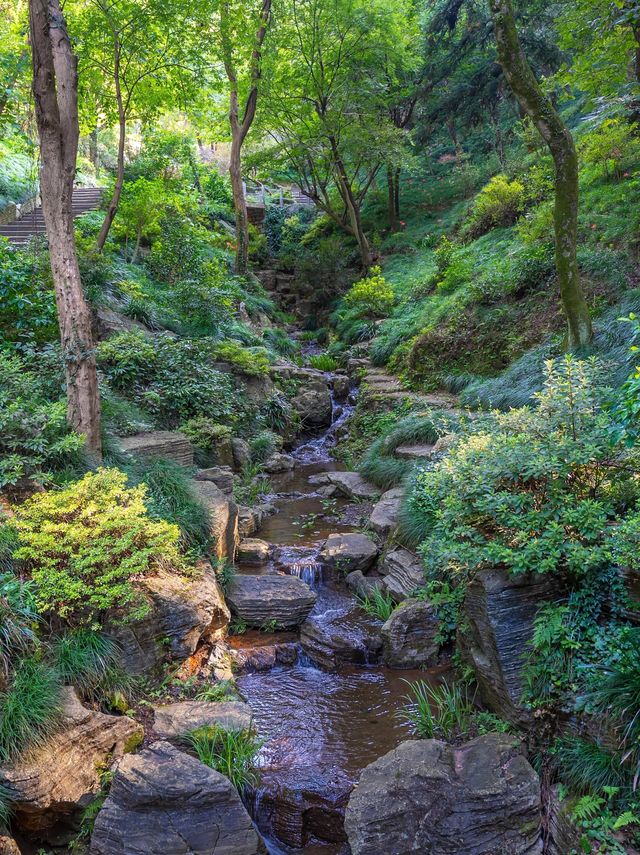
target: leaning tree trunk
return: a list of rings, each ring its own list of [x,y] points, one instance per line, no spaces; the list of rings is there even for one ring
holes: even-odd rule
[[[522,109],[531,119],[550,150],[555,165],[555,203],[554,218],[557,270],[562,301],[568,324],[568,347],[572,348],[586,345],[592,339],[592,328],[589,310],[581,288],[579,269],[576,253],[578,204],[578,159],[573,138],[550,100],[541,90],[522,48],[515,23],[511,0],[490,0],[500,64],[507,80]]]
[[[99,393],[94,348],[92,339],[90,310],[84,296],[77,259],[73,227],[72,201],[79,134],[77,97],[77,62],[73,53],[58,0],[29,0],[29,10],[33,71],[33,88],[42,162],[40,181],[43,213],[45,221],[55,292],[66,378],[68,422],[78,432],[85,435],[88,449],[99,458],[101,453]]]
[[[116,172],[116,178],[111,199],[96,242],[97,249],[102,252],[119,206],[125,175],[125,149],[127,114],[124,106],[120,76],[120,44],[116,38],[115,46],[114,67],[114,79],[118,118],[119,133]]]

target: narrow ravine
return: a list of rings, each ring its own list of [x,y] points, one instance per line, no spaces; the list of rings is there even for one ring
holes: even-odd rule
[[[293,452],[297,465],[293,471],[274,477],[272,501],[278,512],[267,518],[256,536],[274,545],[274,558],[260,567],[239,565],[238,573],[286,573],[299,576],[316,590],[319,598],[309,618],[326,633],[338,632],[342,643],[354,651],[356,661],[333,666],[323,662],[323,649],[314,649],[313,637],[298,641],[298,633],[250,633],[230,639],[233,648],[243,651],[292,641],[296,651],[292,664],[276,664],[266,670],[254,670],[237,677],[238,688],[251,707],[259,736],[266,741],[260,756],[261,784],[245,798],[258,828],[268,842],[270,855],[291,855],[300,851],[312,855],[346,855],[349,851],[343,827],[344,811],[351,791],[364,767],[409,737],[406,723],[397,716],[408,689],[405,681],[425,677],[425,672],[395,671],[370,663],[369,639],[378,633],[382,623],[367,616],[347,589],[342,574],[323,565],[317,553],[330,533],[356,531],[367,508],[342,498],[325,499],[318,488],[319,474],[344,468],[329,453],[346,427],[355,403],[352,396],[344,407],[334,403],[332,425],[320,435],[302,442]]]

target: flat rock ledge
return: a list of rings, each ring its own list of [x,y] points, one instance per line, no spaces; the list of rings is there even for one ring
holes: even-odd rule
[[[341,571],[345,575],[358,570],[365,573],[375,564],[379,551],[376,543],[364,534],[356,533],[335,533],[330,535],[321,548],[318,557],[327,567]]]
[[[345,826],[353,855],[407,855],[414,852],[425,855],[540,855],[542,848],[540,829],[541,806],[540,783],[537,775],[521,752],[519,741],[505,734],[487,734],[458,747],[435,740],[407,741],[364,769],[346,808]]]
[[[238,574],[229,584],[226,591],[226,598],[232,612],[252,627],[261,628],[274,621],[276,629],[288,629],[297,627],[303,622],[315,604],[317,596],[308,585],[296,577],[283,575],[242,575]]]
[[[239,701],[210,702],[202,701],[184,701],[178,703],[159,706],[155,708],[154,731],[158,739],[174,742],[179,742],[187,734],[197,729],[218,726],[227,730],[245,730],[250,728],[252,724],[252,714],[249,705]]]
[[[167,742],[161,741],[133,756],[127,756],[121,763],[114,777],[110,792],[96,819],[90,846],[90,855],[187,855],[192,852],[201,855],[263,855],[266,851],[236,790],[227,778]]]

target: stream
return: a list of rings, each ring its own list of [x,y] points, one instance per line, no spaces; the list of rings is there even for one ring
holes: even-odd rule
[[[270,855],[347,855],[350,851],[343,828],[344,811],[351,791],[364,767],[411,736],[407,724],[397,716],[408,690],[405,680],[425,679],[425,672],[391,670],[378,665],[369,665],[363,652],[362,663],[342,665],[332,671],[320,668],[300,648],[296,662],[238,676],[238,688],[252,709],[258,734],[265,741],[259,758],[260,784],[246,795],[247,805],[268,846]],[[292,453],[298,462],[294,471],[272,478],[272,501],[278,512],[264,521],[256,536],[276,545],[275,558],[263,566],[238,567],[239,573],[282,572],[298,575],[319,593],[312,615],[321,622],[339,623],[341,634],[352,633],[357,646],[359,635],[381,624],[354,607],[355,600],[340,577],[330,575],[317,559],[319,548],[331,532],[355,531],[370,508],[344,499],[325,499],[309,479],[318,473],[344,468],[329,455],[353,409],[353,403],[333,410],[337,417],[324,433],[299,445]],[[245,649],[297,638],[291,633],[268,634],[252,632],[230,639],[232,646]]]

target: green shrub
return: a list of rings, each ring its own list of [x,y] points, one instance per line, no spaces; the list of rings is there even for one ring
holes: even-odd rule
[[[227,777],[242,795],[247,785],[255,785],[258,780],[258,772],[256,768],[256,760],[263,743],[252,730],[228,730],[219,726],[207,728],[201,728],[188,735],[188,743],[198,756],[199,760]]]
[[[360,315],[371,318],[384,317],[390,313],[395,301],[395,296],[392,287],[384,278],[380,267],[372,267],[367,276],[353,284],[343,299],[346,306],[355,308]]]
[[[281,438],[271,430],[265,430],[250,439],[251,457],[253,462],[262,463],[281,448]]]
[[[63,489],[36,495],[20,506],[16,518],[21,544],[15,555],[26,562],[35,586],[35,599],[40,613],[55,615],[72,625],[91,625],[111,609],[123,620],[143,615],[147,607],[136,590],[135,581],[161,563],[182,564],[177,547],[179,528],[163,521],[153,521],[147,513],[146,490],[143,486],[126,488],[126,474],[116,470],[100,469]]]
[[[267,374],[270,367],[270,363],[267,350],[262,347],[254,347],[248,348],[233,340],[227,340],[217,345],[215,351],[217,358],[230,364],[244,374],[248,376],[261,376]]]
[[[608,179],[611,173],[618,180],[622,177],[623,165],[627,163],[636,164],[640,155],[640,148],[637,140],[629,123],[620,119],[605,119],[599,127],[582,138],[579,148],[584,163],[599,165]]]
[[[198,416],[189,420],[180,426],[180,431],[185,434],[196,447],[206,451],[213,449],[222,440],[226,440],[231,438],[233,434],[232,430],[228,425],[219,424],[204,416]]]
[[[502,566],[514,573],[531,572],[565,574],[578,579],[607,565],[615,536],[621,545],[633,543],[631,533],[617,532],[610,524],[616,515],[609,493],[613,482],[629,477],[629,451],[621,445],[612,446],[613,419],[603,408],[608,391],[600,386],[598,365],[566,357],[563,362],[547,364],[544,390],[537,395],[537,408],[524,408],[506,413],[496,413],[471,425],[442,461],[419,473],[410,503],[414,512],[422,520],[429,533],[421,548],[428,572],[438,579],[449,573],[459,577],[486,566]]]
[[[26,368],[24,361],[17,356],[0,351],[0,489],[15,484],[24,477],[43,482],[47,480],[47,469],[58,467],[77,455],[84,445],[84,438],[71,432],[66,421],[66,404],[63,400],[51,402],[44,396],[39,377]]]
[[[336,370],[338,366],[337,360],[332,356],[328,354],[317,354],[319,355],[314,355],[309,358],[309,365],[313,368],[325,372],[332,372]]]
[[[53,733],[61,721],[62,709],[60,677],[56,670],[46,663],[32,658],[17,661],[12,681],[5,691],[0,692],[0,708],[2,712],[0,719],[0,762],[5,763],[11,761],[29,749],[42,743]]]
[[[523,210],[525,189],[522,183],[517,180],[510,181],[505,175],[495,175],[475,198],[469,217],[463,228],[464,237],[476,238],[499,226],[509,226],[516,222]]]
[[[34,243],[28,250],[10,247],[6,240],[0,236],[0,344],[9,342],[23,345],[38,346],[57,340],[59,334],[54,293],[48,256],[42,247]]]
[[[269,327],[263,331],[263,339],[267,346],[280,355],[287,357],[295,356],[300,351],[300,346],[298,342],[292,338],[283,330],[277,327]]]
[[[168,335],[158,335],[152,338],[140,332],[127,332],[114,336],[97,347],[98,364],[110,385],[152,415],[164,426],[172,428],[196,416],[205,416],[217,423],[230,421],[243,410],[243,402],[237,392],[233,378],[213,368],[218,344],[208,339],[194,340],[180,340]]]

